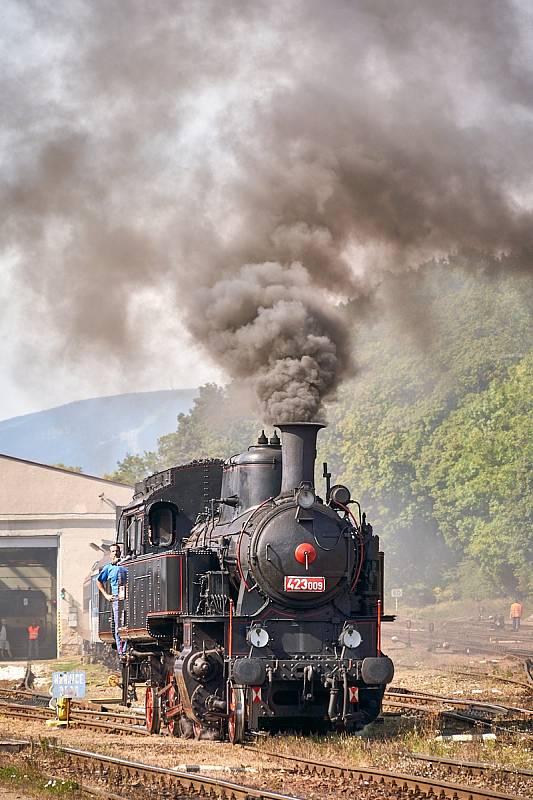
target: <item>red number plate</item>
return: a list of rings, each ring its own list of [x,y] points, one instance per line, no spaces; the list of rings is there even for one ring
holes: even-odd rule
[[[291,576],[285,576],[284,581],[284,587],[285,591],[304,592],[325,592],[325,577]]]

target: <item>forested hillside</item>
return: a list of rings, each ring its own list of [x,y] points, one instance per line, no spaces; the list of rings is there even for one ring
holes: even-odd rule
[[[495,277],[490,263],[468,277],[461,271],[459,259],[400,281],[392,276],[366,318],[363,328],[354,328],[358,372],[328,409],[328,427],[321,437],[319,460],[327,458],[335,477],[351,486],[380,535],[387,554],[388,584],[403,587],[408,600],[430,602],[437,597],[474,596],[512,592],[533,593],[532,456],[533,339],[531,321],[533,295],[530,284],[521,276]],[[179,415],[177,431],[160,439],[156,451],[126,458],[112,476],[125,481],[190,458],[227,455],[252,442],[259,424],[244,412],[238,393],[211,385],[203,387],[190,414]]]

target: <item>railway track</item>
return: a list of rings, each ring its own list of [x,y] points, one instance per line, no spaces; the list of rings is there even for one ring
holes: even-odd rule
[[[456,676],[464,676],[473,679],[478,679],[482,678],[497,682],[500,682],[520,687],[524,689],[531,690],[531,684],[513,679],[507,678],[486,672],[470,671],[471,672],[456,670],[455,669],[446,673]]]
[[[145,791],[155,791],[165,794],[179,791],[180,795],[192,795],[198,797],[217,797],[229,800],[299,800],[294,796],[255,787],[251,787],[201,774],[165,768],[77,749],[48,744],[46,751],[61,762],[62,769],[67,768],[94,779],[105,780],[108,789],[96,790],[109,797],[113,789],[118,790],[118,797],[122,788],[133,784]],[[456,800],[527,800],[527,796],[500,792],[491,788],[446,782],[438,778],[390,771],[372,767],[353,767],[280,754],[247,746],[243,749],[288,763],[298,772],[312,776],[334,777],[347,780],[352,794],[359,784],[365,785],[369,783],[384,786],[418,796]],[[446,771],[478,776],[499,775],[505,774],[528,779],[533,778],[533,771],[505,768],[481,763],[456,761],[451,759],[407,752],[399,755],[438,766]]]
[[[527,800],[526,796],[520,797],[515,794],[506,794],[488,788],[444,782],[438,779],[390,771],[372,767],[351,767],[327,762],[323,762],[261,750],[264,755],[284,761],[289,762],[299,771],[306,774],[345,778],[349,779],[353,791],[355,784],[369,782],[380,785],[386,785],[398,790],[403,790],[416,795],[431,798],[449,798],[449,800]],[[246,748],[245,749],[255,750],[255,748]]]
[[[130,722],[126,723],[115,720],[118,715],[112,714],[110,720],[106,712],[91,711],[74,707],[71,711],[69,723],[69,727],[80,727],[90,730],[115,734],[150,735],[143,725]],[[54,710],[46,707],[17,703],[9,703],[5,701],[0,701],[0,715],[24,719],[30,719],[45,722],[57,718]]]
[[[21,689],[15,689],[0,687],[0,702],[3,698],[7,698],[10,700],[19,701],[22,703],[30,703],[37,706],[48,706],[50,700],[50,696],[29,690]]]
[[[495,715],[505,716],[511,714],[518,714],[527,717],[533,717],[533,710],[516,706],[466,698],[451,698],[427,692],[414,692],[409,690],[399,689],[390,689],[385,692],[386,702],[395,706],[397,698],[409,703],[414,702],[419,702],[427,704],[433,703],[435,706],[449,705],[457,707],[466,707],[470,709],[478,709],[492,713]]]
[[[426,645],[430,649],[445,652],[472,653],[476,652],[491,655],[498,655],[516,658],[524,662],[533,657],[533,639],[528,631],[519,633],[488,628],[482,624],[477,626],[471,621],[445,621],[437,625],[431,631],[427,622],[421,623],[415,622],[409,629],[404,631],[400,626],[398,633],[400,640],[404,641],[404,637],[411,641]],[[442,647],[445,641],[446,647]]]
[[[74,706],[71,711],[71,717],[78,719],[90,718],[97,719],[104,721],[115,722],[120,724],[124,723],[136,727],[145,727],[145,718],[137,715],[131,715],[81,708]]]
[[[114,733],[120,732],[131,733],[133,728],[135,733],[146,734],[144,716],[126,711],[109,711],[103,708],[104,704],[99,702],[72,700],[71,705],[70,719],[71,723],[86,728],[109,730]],[[50,696],[27,690],[0,687],[0,713],[6,715],[9,709],[12,716],[47,720],[55,718],[55,712],[50,706]]]
[[[205,797],[219,797],[234,800],[253,800],[259,798],[266,800],[297,800],[293,796],[256,788],[248,787],[204,775],[163,768],[82,750],[50,744],[46,749],[63,758],[66,766],[106,779],[109,789],[132,783],[132,779],[143,789],[157,788],[161,792],[179,789],[181,793]],[[437,778],[391,771],[373,767],[355,767],[291,756],[247,746],[243,749],[289,763],[296,771],[313,776],[331,776],[348,780],[352,790],[356,784],[372,783],[430,798],[438,797],[453,800],[520,800],[520,795],[502,793],[491,788],[452,783]],[[474,775],[511,775],[517,778],[533,779],[533,770],[514,769],[475,762],[466,762],[429,755],[406,752],[399,755],[415,760],[436,765],[447,772]],[[48,718],[47,709],[19,705],[17,710],[24,717],[34,716],[39,719]]]
[[[533,710],[467,699],[449,698],[426,692],[416,692],[400,689],[389,689],[385,694],[384,705],[394,709],[404,709],[429,714],[439,714],[449,718],[474,724],[494,725],[494,721],[505,719],[506,723],[517,722],[512,716],[519,714],[522,719],[533,717]],[[94,705],[89,701],[84,702],[72,701],[70,717],[70,725],[117,734],[127,734],[148,735],[144,723],[144,717],[134,713],[104,710],[100,704]],[[0,689],[0,715],[46,721],[55,718],[54,710],[48,707],[49,700],[47,696],[24,690]],[[509,727],[500,729],[510,731]]]
[[[110,787],[131,784],[132,779],[141,783],[143,790],[155,789],[159,793],[179,790],[180,794],[188,794],[203,798],[216,797],[228,800],[300,800],[293,796],[258,788],[246,786],[196,773],[192,773],[154,766],[91,752],[52,745],[50,751],[57,754],[66,765],[94,776],[105,777]]]
[[[404,709],[421,713],[437,715],[460,722],[465,722],[472,725],[483,725],[507,733],[533,735],[532,725],[533,717],[533,711],[529,709],[469,699],[448,698],[424,692],[394,691],[389,690],[385,695],[383,703],[384,707],[395,709]]]
[[[531,779],[533,776],[533,770],[518,769],[489,764],[481,762],[467,762],[448,758],[410,752],[406,752],[402,754],[411,759],[438,765],[451,773],[466,773],[472,775],[500,774]]]

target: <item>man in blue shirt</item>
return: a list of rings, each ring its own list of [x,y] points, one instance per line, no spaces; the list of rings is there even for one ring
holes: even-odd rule
[[[125,643],[120,638],[118,633],[119,625],[119,595],[120,587],[126,585],[127,574],[127,570],[119,564],[121,556],[121,551],[119,545],[112,545],[110,549],[111,558],[111,562],[107,564],[101,569],[97,579],[97,585],[100,592],[108,601],[112,603],[114,627],[114,634],[117,648],[117,652],[119,656],[123,654],[125,647]],[[105,582],[109,582],[111,589],[111,593],[108,593],[104,585]]]

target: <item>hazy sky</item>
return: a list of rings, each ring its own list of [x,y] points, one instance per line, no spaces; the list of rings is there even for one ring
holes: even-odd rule
[[[227,380],[221,370],[192,342],[191,337],[183,328],[173,309],[160,308],[159,298],[140,292],[134,304],[139,322],[139,336],[148,337],[153,356],[144,360],[141,369],[136,363],[130,372],[126,363],[111,352],[95,354],[80,347],[78,358],[70,356],[67,363],[55,357],[54,342],[59,342],[60,336],[56,333],[53,317],[47,322],[48,313],[40,316],[37,327],[31,317],[31,308],[17,298],[20,286],[12,281],[13,267],[7,259],[0,260],[0,299],[2,311],[0,347],[0,420],[81,399],[120,393],[172,388],[177,389],[195,387],[209,381],[223,383]],[[27,358],[20,346],[21,340],[26,344]],[[149,322],[142,321],[147,314]]]
[[[0,419],[89,396],[155,389],[192,387],[209,380],[250,379],[267,417],[311,418],[353,367],[349,344],[352,327],[337,315],[337,302],[356,297],[364,308],[386,273],[401,274],[432,256],[467,248],[483,248],[495,253],[533,246],[531,152],[533,133],[532,4],[498,0],[130,0],[2,0],[0,14]]]

